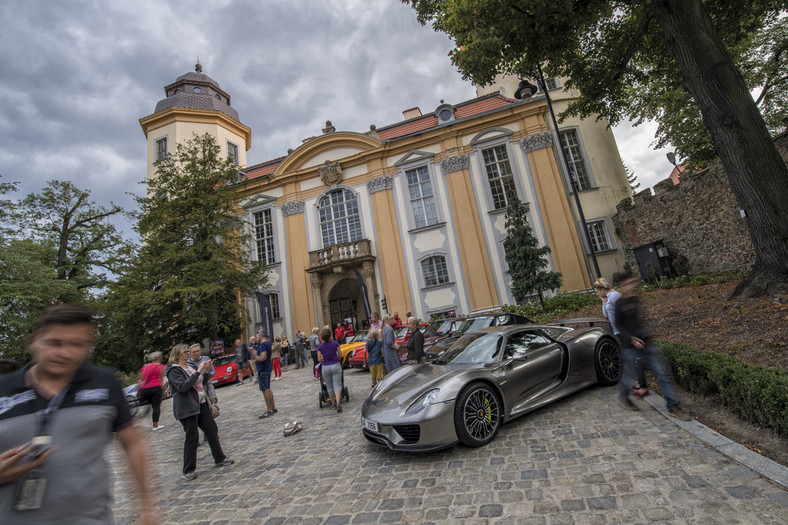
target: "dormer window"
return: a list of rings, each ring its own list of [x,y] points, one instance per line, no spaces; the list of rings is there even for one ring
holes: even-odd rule
[[[197,94],[201,93],[201,89],[199,87],[195,87],[193,90],[193,92]]]
[[[454,119],[454,107],[449,104],[441,104],[435,111],[439,124],[441,124],[455,120]]]

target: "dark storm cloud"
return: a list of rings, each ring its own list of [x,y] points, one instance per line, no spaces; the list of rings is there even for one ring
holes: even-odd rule
[[[163,87],[193,68],[198,56],[206,72],[229,93],[242,122],[252,128],[253,146],[247,154],[249,165],[286,154],[288,148],[297,148],[305,137],[319,134],[327,119],[339,130],[366,132],[373,123],[380,127],[402,120],[402,110],[418,105],[424,113],[434,110],[442,99],[453,104],[475,97],[474,89],[462,79],[447,57],[451,44],[447,37],[417,23],[414,12],[398,0],[331,0],[168,2],[155,0],[63,1],[28,0],[0,3],[4,29],[0,36],[0,172],[4,181],[21,180],[21,193],[39,191],[49,179],[66,179],[91,192],[94,200],[134,206],[125,192],[142,193],[146,167],[146,141],[137,119],[152,114],[157,101],[164,98]]]

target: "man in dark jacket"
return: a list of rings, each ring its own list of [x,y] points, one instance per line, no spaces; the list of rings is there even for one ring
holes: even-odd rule
[[[424,337],[421,331],[419,330],[418,321],[415,317],[409,317],[407,321],[409,330],[409,338],[407,343],[408,351],[408,364],[415,364],[424,362],[424,353],[423,349],[424,341]]]
[[[658,347],[651,342],[651,336],[646,327],[642,324],[638,298],[633,294],[639,284],[639,279],[626,272],[615,276],[616,286],[621,294],[615,305],[615,325],[620,332],[619,336],[622,346],[622,358],[624,369],[619,384],[618,402],[624,409],[637,411],[638,407],[629,399],[629,388],[624,379],[625,374],[634,375],[636,370],[636,360],[639,359],[644,369],[650,369],[655,376],[664,396],[667,402],[667,410],[670,415],[684,421],[690,420],[689,416],[684,413],[678,405],[674,381],[669,365],[661,353]]]

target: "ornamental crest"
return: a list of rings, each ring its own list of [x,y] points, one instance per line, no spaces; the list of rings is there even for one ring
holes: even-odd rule
[[[321,178],[325,185],[330,186],[337,184],[343,180],[342,171],[339,162],[332,163],[328,160],[326,160],[324,166],[317,168]]]
[[[381,191],[391,190],[393,187],[393,180],[392,176],[381,176],[370,180],[367,183],[367,187],[370,194],[372,194]]]
[[[526,154],[536,150],[551,147],[553,142],[552,134],[549,132],[541,132],[535,134],[529,135],[523,138],[520,142],[521,147]]]
[[[443,160],[440,165],[444,175],[454,172],[463,170],[468,168],[470,164],[470,160],[468,154],[462,154],[449,157]]]
[[[288,216],[305,212],[304,211],[305,205],[303,200],[296,200],[292,201],[289,201],[283,204],[281,207],[282,212],[284,216]]]

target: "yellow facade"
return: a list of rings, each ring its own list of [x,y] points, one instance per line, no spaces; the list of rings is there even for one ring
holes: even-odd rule
[[[367,317],[361,290],[363,282],[371,311],[383,311],[384,296],[388,312],[411,313],[424,320],[435,314],[467,314],[493,310],[513,301],[502,243],[505,236],[503,189],[513,190],[530,206],[529,221],[538,240],[551,248],[550,267],[563,275],[563,291],[589,288],[593,278],[585,240],[547,116],[544,98],[522,103],[494,92],[457,105],[442,104],[435,112],[419,116],[420,111],[410,110],[411,119],[364,133],[336,132],[331,127],[282,158],[249,167],[239,206],[251,223],[265,218],[271,227],[255,241],[271,250],[270,287],[264,291],[280,306],[274,333],[293,333],[349,319],[359,328]],[[579,142],[573,153],[588,173],[593,186],[579,193],[586,216],[594,220],[594,241],[604,249],[597,256],[606,278],[623,265],[623,255],[610,223],[616,203],[630,194],[613,136],[602,124],[589,120],[568,121],[565,126]],[[224,113],[193,109],[170,108],[140,120],[149,142],[149,159],[155,154],[152,143],[164,134],[182,142],[194,133],[213,132],[221,141],[238,141],[248,147],[252,131]],[[254,323],[248,332],[259,330],[261,321],[253,300],[245,301]],[[572,95],[556,91],[557,105],[566,104]],[[257,246],[249,246],[250,253],[257,254]]]

